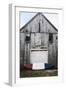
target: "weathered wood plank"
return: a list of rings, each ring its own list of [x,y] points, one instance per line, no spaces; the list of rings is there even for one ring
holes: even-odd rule
[[[57,45],[56,35],[57,36],[56,34],[53,34],[53,43],[51,45],[49,42],[49,47],[48,51],[49,49],[48,53],[49,51],[49,56],[47,57],[49,57],[48,61],[50,64],[54,64],[56,68],[57,66],[57,48],[58,50]]]
[[[24,33],[20,33],[20,59],[21,69],[23,67],[24,63],[24,58],[25,46],[24,47],[25,43],[25,34]]]
[[[56,28],[53,28],[51,24],[44,18],[43,19],[42,15],[39,15],[30,22],[32,23],[30,23],[25,27],[23,29],[20,33],[20,58],[21,56],[20,60],[21,58],[21,63],[30,63],[30,49],[33,48],[37,48],[37,47],[41,48],[45,47],[44,48],[46,47],[48,50],[48,63],[53,64],[56,66],[57,66],[57,62],[58,54],[57,56],[58,52],[58,44],[57,46],[58,42],[58,39],[56,39],[57,35],[58,32],[54,29]],[[31,39],[29,43],[26,43],[25,39],[26,35],[26,31],[31,34],[30,39]],[[51,44],[49,41],[49,33],[52,33],[53,35],[53,41]],[[25,33],[22,33],[23,32]]]

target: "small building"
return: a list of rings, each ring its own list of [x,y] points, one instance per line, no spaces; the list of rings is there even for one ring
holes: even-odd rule
[[[31,20],[20,29],[20,65],[23,66],[25,64],[41,63],[46,63],[51,64],[55,66],[55,68],[57,68],[58,60],[58,31],[54,25],[41,13],[37,13]]]

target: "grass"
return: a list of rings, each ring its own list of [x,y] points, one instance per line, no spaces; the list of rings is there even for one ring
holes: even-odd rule
[[[24,69],[20,71],[20,78],[27,77],[38,77],[51,76],[57,76],[58,74],[58,70],[57,69],[47,70],[26,70]]]

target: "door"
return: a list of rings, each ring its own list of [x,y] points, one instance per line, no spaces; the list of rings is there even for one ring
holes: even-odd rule
[[[33,63],[31,64],[36,63],[47,63],[48,61],[48,49],[46,48],[48,43],[47,41],[48,41],[47,35],[48,36],[46,33],[31,33],[31,44],[30,57],[30,63]]]

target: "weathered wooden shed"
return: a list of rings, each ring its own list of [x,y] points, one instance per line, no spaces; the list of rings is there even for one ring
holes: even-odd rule
[[[33,51],[37,51],[36,53],[39,51],[48,51],[46,52],[45,53],[48,55],[44,55],[44,58],[42,59],[47,58],[45,59],[49,61],[45,61],[44,63],[46,63],[53,64],[57,69],[58,59],[58,31],[54,25],[41,13],[37,13],[31,20],[20,29],[20,64],[21,66],[25,64],[28,64],[33,63],[33,59],[31,62],[31,52]],[[42,60],[38,61],[40,60],[38,58],[34,57],[32,58],[34,58],[39,62],[44,62]],[[37,56],[42,56],[41,54],[42,54],[45,52],[41,53],[38,53],[39,55]]]

